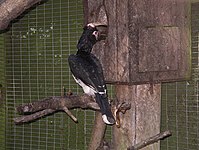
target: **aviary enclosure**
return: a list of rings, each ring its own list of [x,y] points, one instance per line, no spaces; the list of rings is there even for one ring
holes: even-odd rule
[[[59,112],[43,117],[32,122],[16,125],[13,119],[22,116],[15,110],[19,105],[41,100],[41,99],[52,96],[61,96],[72,91],[73,94],[82,94],[82,89],[74,82],[69,69],[67,59],[69,55],[76,52],[76,45],[85,23],[98,21],[108,23],[108,35],[106,40],[98,43],[93,51],[103,62],[105,74],[108,84],[109,97],[120,102],[127,102],[131,103],[131,109],[124,114],[120,114],[121,124],[120,130],[113,126],[107,126],[104,139],[108,142],[107,147],[114,149],[114,145],[111,146],[111,142],[116,145],[115,149],[126,149],[126,145],[130,146],[157,134],[162,131],[169,130],[173,133],[171,136],[157,143],[147,146],[142,150],[199,150],[199,86],[198,82],[199,72],[199,45],[198,41],[199,33],[199,1],[173,0],[160,1],[154,0],[125,0],[120,2],[119,0],[102,0],[96,1],[88,0],[48,0],[36,4],[21,14],[15,13],[15,19],[6,18],[10,22],[9,27],[6,28],[1,24],[6,23],[5,14],[1,15],[0,56],[0,149],[4,150],[84,150],[89,149],[95,117],[99,115],[92,110],[87,110],[75,109],[71,111],[78,120],[75,124],[67,114],[63,112]],[[5,0],[0,2],[0,8],[6,8],[6,2],[10,5],[17,5],[18,1]],[[136,34],[131,33],[137,33],[136,27],[142,28],[148,26],[139,32],[139,39],[140,43],[136,45]],[[138,57],[132,49],[140,49]],[[132,139],[128,139],[124,134],[131,134]],[[146,42],[156,46],[146,46]],[[141,74],[137,73],[136,64]],[[166,37],[162,41],[158,41],[163,37]],[[144,22],[138,22],[144,18]],[[168,41],[173,43],[167,45]],[[153,53],[149,49],[154,49]],[[187,73],[191,71],[191,76]]]

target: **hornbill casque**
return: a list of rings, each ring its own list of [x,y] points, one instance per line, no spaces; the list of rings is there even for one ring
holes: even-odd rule
[[[102,114],[102,118],[105,123],[111,125],[115,124],[115,120],[111,111],[111,108],[108,100],[107,89],[104,78],[102,67],[100,61],[91,52],[94,45],[99,39],[99,32],[95,25],[96,24],[90,23],[84,27],[84,30],[79,40],[77,46],[77,50],[78,48],[76,55],[75,54],[71,54],[68,59],[69,64],[72,75],[77,83],[83,88],[84,93],[85,93],[94,97],[96,101],[100,108],[100,110]]]

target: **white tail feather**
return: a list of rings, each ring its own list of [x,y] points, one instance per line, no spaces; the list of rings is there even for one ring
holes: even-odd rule
[[[102,115],[102,118],[105,123],[110,125],[114,123],[109,122],[106,115]]]

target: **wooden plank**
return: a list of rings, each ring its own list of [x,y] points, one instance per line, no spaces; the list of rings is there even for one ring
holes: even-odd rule
[[[161,104],[161,86],[160,84],[150,85],[145,84],[143,85],[139,85],[136,87],[136,91],[135,93],[136,97],[135,101],[136,109],[136,143],[140,143],[139,142],[157,134],[160,133],[160,124]],[[153,144],[148,146],[142,149],[143,150],[160,150],[159,143],[155,143]]]
[[[117,19],[116,17],[117,23],[117,60],[117,81],[129,83],[129,45],[128,47],[129,43],[128,44],[129,39],[128,20],[128,8],[127,10],[128,4],[128,0],[117,0],[117,7],[116,5],[117,11]]]
[[[105,7],[103,5],[103,0],[97,0],[99,1],[91,0],[86,0],[86,3],[84,3],[85,7],[84,5],[85,10],[84,8],[85,17],[87,20],[86,19],[86,24],[89,23],[96,22],[100,22],[104,24],[107,24],[107,16],[105,11]],[[101,61],[102,63],[104,60],[104,41],[99,41],[101,42],[96,43],[92,51],[92,53],[94,53]]]
[[[140,27],[137,23],[140,18],[136,14],[139,8],[134,5],[129,5],[138,1],[130,0],[121,1],[117,0],[105,0],[104,3],[107,17],[108,27],[108,36],[104,44],[103,57],[98,56],[103,64],[106,80],[112,83],[120,83],[131,84],[131,80],[138,80],[141,78],[132,78],[131,65],[137,69],[138,69],[138,42],[140,28],[136,27]],[[124,114],[120,114],[121,124],[121,128],[114,127],[113,131],[113,135],[114,149],[119,150],[127,149],[127,147],[134,145],[142,140],[159,133],[160,125],[160,86],[159,84],[152,87],[149,85],[142,85],[138,86],[134,85],[116,85],[116,96],[120,103],[124,102],[122,101],[128,102],[132,105],[131,109]],[[147,149],[159,150],[159,144],[155,144],[146,148]],[[129,23],[129,19],[136,19],[133,21]],[[102,50],[96,47],[95,47],[95,50]],[[102,55],[99,53],[94,53],[97,55]],[[133,11],[128,10],[133,8]],[[89,16],[94,14],[90,13]],[[95,13],[94,16],[98,16]],[[94,3],[91,4],[98,5]],[[133,59],[131,58],[133,55]],[[147,79],[151,77],[149,76]]]
[[[160,82],[168,82],[184,80],[189,78],[191,73],[190,60],[190,30],[189,24],[190,18],[189,9],[190,5],[188,0],[177,1],[173,0],[159,0],[161,1],[153,0],[148,1],[144,0],[137,0],[133,1],[129,1],[129,31],[130,65],[130,83],[135,84],[149,83],[151,82],[155,83]],[[165,45],[164,43],[169,43],[169,45]]]
[[[104,2],[107,16],[108,26],[108,34],[107,38],[105,42],[104,57],[104,62],[102,62],[104,67],[104,72],[105,78],[107,82],[112,83],[116,81],[117,81],[117,33],[117,28],[116,23],[117,25],[116,14],[116,0],[105,0]]]
[[[134,94],[136,90],[136,86],[121,85],[117,85],[115,89],[116,97],[120,103],[125,102],[123,101],[130,103],[131,105],[131,109],[129,110],[124,114],[121,113],[120,116],[121,127],[119,128],[118,129],[115,125],[113,128],[113,140],[114,150],[126,150],[128,146],[130,146],[135,145],[136,137],[136,112],[135,114],[136,108],[135,101],[136,95]]]
[[[94,54],[99,58],[102,64],[106,81],[110,83],[135,84],[169,82],[188,79],[190,76],[190,40],[189,33],[190,35],[189,26],[189,0],[183,0],[179,1],[173,0],[126,0],[122,1],[116,0],[101,0],[97,2],[93,0],[88,0],[87,22],[107,22],[108,26],[108,34],[107,39],[96,44],[93,50]]]
[[[85,24],[89,23],[90,22],[100,22],[108,25],[108,31],[106,40],[101,41],[95,44],[92,51],[97,57],[100,61],[102,65],[104,72],[105,80],[110,83],[115,82],[117,77],[117,33],[116,6],[116,0],[98,0],[100,1],[92,0],[85,0],[83,1],[84,5],[84,12]]]
[[[180,48],[180,43],[179,38],[180,40],[180,35],[179,28],[177,27],[163,27],[159,28],[147,28],[140,30],[139,35],[139,45],[138,56],[139,62],[138,71],[141,72],[152,72],[156,71],[159,72],[172,71],[176,71],[180,62],[179,63],[178,55]]]
[[[130,86],[126,85],[117,85],[116,88],[116,96],[120,103],[124,101],[127,102],[131,104],[131,109],[129,110],[124,114],[120,114],[121,127],[119,128],[118,129],[115,125],[113,131],[114,150],[126,150],[127,148],[128,147],[136,144],[143,140],[144,140],[159,133],[160,131],[160,113],[161,107],[160,103],[161,99],[161,93],[160,95],[161,89],[161,85],[159,84],[155,84],[152,89],[151,85],[146,84],[142,85],[134,85]],[[141,150],[159,150],[159,143],[155,143],[144,148]]]

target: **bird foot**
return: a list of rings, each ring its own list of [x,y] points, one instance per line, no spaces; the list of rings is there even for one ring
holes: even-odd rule
[[[123,102],[118,104],[117,104],[114,109],[114,114],[116,122],[116,125],[119,129],[121,125],[120,119],[120,115],[119,114],[121,111],[123,114],[127,113],[125,112],[131,108],[131,104],[129,103]]]
[[[69,96],[73,95],[72,91],[70,90],[69,89],[66,93],[66,88],[64,86],[62,87],[61,96]]]
[[[74,95],[73,94],[73,93],[70,89],[66,94],[68,96]]]

